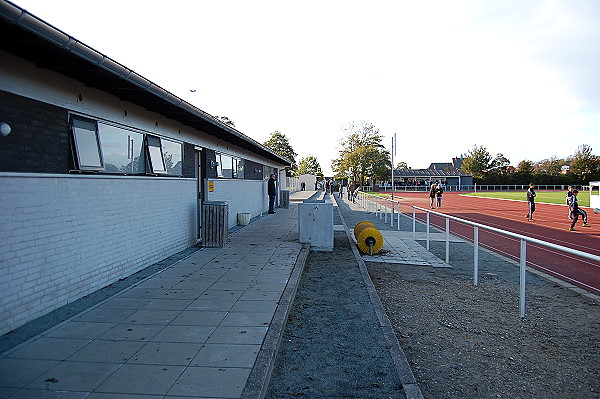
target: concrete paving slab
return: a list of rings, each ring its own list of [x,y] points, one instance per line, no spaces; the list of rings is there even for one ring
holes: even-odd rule
[[[54,329],[45,335],[46,337],[61,338],[89,339],[93,339],[97,337],[112,328],[117,323],[107,323],[95,322],[79,321],[76,319],[71,323],[65,324]]]
[[[260,345],[241,345],[219,344],[205,344],[196,356],[191,362],[191,366],[200,367],[205,367],[220,368],[224,367],[231,368],[252,368],[254,364],[260,349]]]
[[[165,395],[177,380],[186,367],[182,366],[145,365],[131,364],[124,364],[97,387],[97,392],[161,395]]]
[[[2,375],[2,383],[6,389],[10,387],[17,388],[26,386],[41,375],[59,364],[59,361],[55,360],[25,359],[12,358],[8,359],[0,359],[0,375]],[[14,394],[14,389],[10,391]]]
[[[111,340],[94,340],[79,350],[67,359],[68,361],[87,362],[98,362],[119,363],[123,363],[127,361],[139,350],[145,345],[143,342],[117,341]]]
[[[165,365],[178,365],[187,366],[201,349],[202,344],[196,343],[159,342],[149,342],[126,362],[130,364],[142,364]]]
[[[209,326],[187,326],[169,325],[164,328],[150,340],[156,342],[195,343],[204,343],[211,335],[215,331],[215,327]]]
[[[18,346],[14,351],[9,351],[8,359],[28,359],[51,360],[65,360],[74,353],[89,343],[92,340],[78,339],[52,338],[47,337],[41,337],[25,345]]]
[[[51,390],[56,391],[92,391],[119,368],[122,364],[116,363],[75,362],[65,361],[43,374],[27,386],[27,388]]]
[[[117,324],[105,333],[99,336],[98,339],[103,340],[117,340],[128,341],[145,342],[151,339],[162,330],[165,326],[157,325]]]
[[[274,323],[274,315],[303,247],[294,238],[297,228],[297,209],[293,204],[290,209],[281,209],[275,214],[254,220],[250,225],[231,232],[229,243],[223,248],[204,248],[193,253],[78,315],[11,350],[0,355],[0,370],[13,370],[17,373],[0,373],[0,393],[23,397],[111,399],[184,397],[207,398],[239,398],[253,369],[269,366],[256,360],[263,349],[273,354],[273,342],[265,343],[265,336]],[[282,328],[282,319],[278,317],[275,328]],[[289,297],[281,306],[289,308]]]
[[[183,374],[175,383],[173,387],[169,390],[168,394],[176,396],[186,396],[222,398],[237,398],[241,395],[251,370],[247,368],[219,368],[197,367],[188,367]]]
[[[443,261],[424,248],[412,238],[412,233],[392,231],[380,230],[384,240],[384,244],[380,253],[372,256],[366,254],[362,254],[362,258],[366,261],[373,262],[402,264],[407,265],[429,266],[436,267],[452,267]]]

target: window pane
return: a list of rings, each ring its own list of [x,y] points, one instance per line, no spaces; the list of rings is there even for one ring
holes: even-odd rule
[[[232,157],[222,154],[221,155],[221,163],[222,177],[225,178],[233,178],[233,161]]]
[[[160,138],[148,135],[147,138],[149,156],[151,172],[155,173],[166,173]]]
[[[102,157],[101,156],[95,122],[73,118],[72,121],[72,126],[78,162],[79,169],[86,170],[98,170],[103,169]]]
[[[165,139],[161,139],[162,143],[162,146],[166,168],[167,173],[173,175],[182,175],[182,144],[172,141]]]
[[[244,171],[244,161],[243,159],[239,159],[237,163],[237,178],[243,179],[245,178]]]
[[[144,169],[143,134],[110,125],[99,123],[99,130],[102,146],[102,150],[105,167],[105,172],[124,173],[144,173]]]

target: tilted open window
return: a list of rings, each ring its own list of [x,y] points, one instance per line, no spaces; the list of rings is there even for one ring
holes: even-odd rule
[[[75,160],[79,170],[88,171],[97,171],[104,170],[104,164],[101,150],[100,149],[100,141],[96,121],[84,118],[71,117],[71,125],[73,136],[73,144],[75,148]]]

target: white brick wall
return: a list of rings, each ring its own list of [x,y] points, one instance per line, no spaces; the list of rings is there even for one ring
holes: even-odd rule
[[[249,213],[254,217],[268,211],[268,203],[267,182],[259,180],[245,180],[209,179],[209,181],[214,183],[214,192],[208,192],[208,201],[227,201],[229,204],[229,229],[237,225],[237,213]]]
[[[196,243],[197,233],[196,179],[157,178],[145,177],[1,174],[0,179],[0,334],[5,333],[31,320],[95,291]]]

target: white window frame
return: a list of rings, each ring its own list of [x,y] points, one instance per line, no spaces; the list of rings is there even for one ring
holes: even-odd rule
[[[105,169],[101,148],[101,144],[98,129],[97,121],[92,119],[76,116],[71,116],[70,126],[71,125],[75,157],[77,161],[77,168],[82,171],[101,171]],[[86,132],[89,134],[91,130],[76,126],[76,123],[87,123],[94,126],[95,145],[95,149],[97,156],[97,162],[90,164],[86,164],[87,160],[82,160],[82,154],[87,152],[94,153],[94,149],[92,148],[84,149],[86,139],[84,138]],[[89,143],[89,142],[93,140],[87,139],[89,146],[93,147],[93,144]]]

